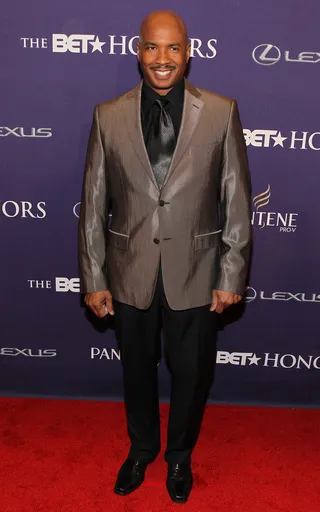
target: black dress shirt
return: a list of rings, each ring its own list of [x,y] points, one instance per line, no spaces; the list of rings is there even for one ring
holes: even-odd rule
[[[148,136],[153,120],[152,112],[155,112],[152,108],[155,101],[164,98],[170,102],[166,107],[166,111],[171,115],[176,137],[177,138],[180,130],[184,99],[184,92],[185,86],[184,79],[183,79],[175,85],[165,96],[159,94],[150,87],[144,82],[142,86],[141,101],[141,116],[142,130],[145,142],[147,145]]]

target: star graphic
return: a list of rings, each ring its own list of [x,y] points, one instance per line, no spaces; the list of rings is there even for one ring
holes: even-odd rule
[[[103,53],[102,48],[103,45],[106,44],[106,43],[99,40],[99,36],[96,36],[96,39],[92,42],[93,41],[89,41],[93,48],[92,51],[92,53],[96,51],[97,50],[102,53]]]
[[[255,353],[254,355],[253,353],[253,356],[252,357],[248,357],[249,362],[250,361],[249,365],[256,364],[254,365],[258,365],[258,361],[262,358],[258,358]]]
[[[286,138],[288,137],[283,137],[282,138],[281,133],[280,130],[276,137],[271,137],[274,141],[274,143],[273,147],[279,145],[283,148],[284,147],[283,144],[284,140],[288,139]]]

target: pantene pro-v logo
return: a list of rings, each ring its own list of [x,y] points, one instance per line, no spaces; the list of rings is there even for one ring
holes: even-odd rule
[[[266,208],[269,205],[271,196],[271,187],[269,183],[267,187],[263,192],[256,195],[253,199],[252,225],[257,226],[261,229],[268,227],[278,228],[279,231],[285,233],[295,233],[297,226],[297,221],[298,213],[288,212],[284,212],[267,211]]]

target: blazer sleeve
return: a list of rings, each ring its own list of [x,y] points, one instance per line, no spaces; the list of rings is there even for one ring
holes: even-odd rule
[[[89,137],[82,190],[78,230],[78,252],[80,272],[80,284],[81,292],[86,293],[108,289],[106,270],[106,231],[108,215],[108,177],[105,153],[101,137],[99,121],[98,106],[96,106],[94,110],[93,120]]]
[[[251,183],[245,143],[237,103],[233,100],[231,106],[224,142],[221,174],[220,209],[222,228],[222,244],[220,256],[220,273],[216,289],[244,294],[249,265],[251,248]]]

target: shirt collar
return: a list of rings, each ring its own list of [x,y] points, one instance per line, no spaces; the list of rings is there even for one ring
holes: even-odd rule
[[[156,100],[165,98],[175,107],[179,106],[179,105],[183,104],[184,96],[185,82],[183,78],[165,95],[160,95],[149,86],[143,80],[142,91],[142,100],[144,109],[149,110],[153,104]]]

